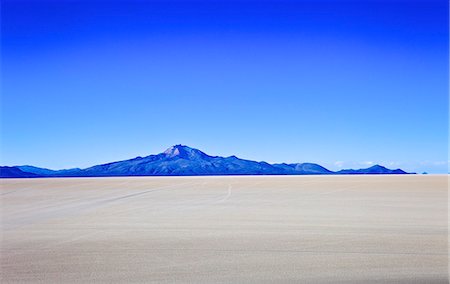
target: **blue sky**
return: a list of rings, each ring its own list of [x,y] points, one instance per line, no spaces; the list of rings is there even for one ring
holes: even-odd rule
[[[304,1],[239,0],[221,1],[69,1],[7,0],[2,2],[2,28],[1,165],[30,164],[54,169],[80,167],[157,153],[174,144],[185,144],[215,155],[236,155],[243,158],[273,162],[317,162],[332,169],[365,167],[375,163],[416,172],[448,172],[448,2],[438,0],[415,1],[393,0],[344,1],[340,0]]]

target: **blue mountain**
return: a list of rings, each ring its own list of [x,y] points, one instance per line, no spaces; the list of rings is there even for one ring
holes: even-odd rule
[[[1,166],[0,169],[0,177],[3,178],[29,178],[38,177],[40,176],[33,173],[23,171],[17,167],[11,167]]]
[[[335,173],[342,174],[407,174],[406,172],[400,169],[398,169],[392,170],[387,168],[380,165],[375,165],[366,169],[356,169],[358,170],[351,169],[347,169],[341,170]]]
[[[175,145],[160,154],[147,156],[143,158],[139,157],[133,159],[94,166],[80,171],[83,176],[138,176],[159,175],[163,176],[172,175],[215,175],[274,174],[284,174],[283,170],[264,162],[258,162],[240,159],[234,156],[228,157],[210,156],[199,150],[181,145]]]
[[[275,167],[281,168],[287,171],[287,172],[291,172],[294,174],[331,174],[335,173],[331,171],[320,165],[312,163],[298,163],[288,164],[284,163],[282,164],[274,164]]]
[[[142,157],[137,157],[132,159],[104,164],[82,169],[52,170],[30,166],[0,167],[0,177],[4,178],[17,177],[91,177],[114,176],[184,176],[207,175],[312,175],[335,174],[406,174],[401,169],[391,170],[378,165],[367,169],[351,170],[345,170],[334,172],[314,163],[272,164],[242,159],[235,156],[226,157],[212,156],[206,154],[200,150],[181,145],[176,145],[159,154]]]
[[[32,173],[39,176],[44,176],[61,175],[75,173],[77,173],[82,170],[78,168],[69,169],[57,170],[53,170],[26,165],[22,166],[16,166],[16,168],[20,169],[20,170],[25,172]]]

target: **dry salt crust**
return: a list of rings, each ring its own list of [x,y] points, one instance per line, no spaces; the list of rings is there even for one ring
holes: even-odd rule
[[[146,283],[448,283],[448,222],[447,175],[401,175],[397,176],[262,176],[80,178],[0,179],[1,225],[0,255],[1,265],[1,283],[113,283],[117,282]]]

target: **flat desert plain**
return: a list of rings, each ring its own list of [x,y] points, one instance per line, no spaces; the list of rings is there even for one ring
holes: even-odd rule
[[[168,283],[448,283],[447,193],[448,175],[393,175],[389,176],[238,176],[216,177],[141,177],[107,178],[1,179],[1,283],[91,283],[95,282]]]

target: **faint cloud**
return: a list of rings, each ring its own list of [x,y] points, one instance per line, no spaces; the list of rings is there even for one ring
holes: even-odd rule
[[[450,160],[448,161],[424,161],[419,164],[423,165],[440,166],[446,165],[450,165]]]
[[[345,162],[343,161],[338,161],[334,162],[334,165],[339,168],[342,168],[344,166]]]
[[[391,161],[386,163],[388,164],[387,165],[391,167],[397,167],[401,165],[403,163]]]

